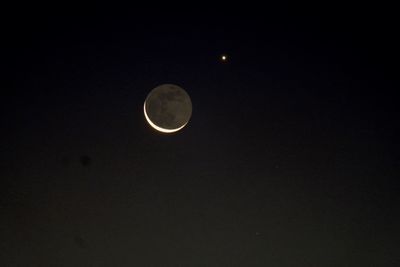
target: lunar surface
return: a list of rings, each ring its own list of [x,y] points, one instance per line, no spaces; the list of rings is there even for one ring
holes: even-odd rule
[[[180,130],[188,123],[192,113],[192,104],[189,96],[184,89],[176,85],[170,84],[163,84],[153,89],[147,97],[144,103],[144,115],[149,124],[155,129],[162,132],[169,133],[175,132]]]

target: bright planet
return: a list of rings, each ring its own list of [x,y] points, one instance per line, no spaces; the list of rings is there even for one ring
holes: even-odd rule
[[[171,84],[164,84],[159,86],[158,86],[151,91],[146,98],[144,104],[144,115],[149,125],[158,131],[165,133],[171,133],[179,131],[186,126],[190,119],[192,114],[192,103],[190,98],[186,91],[177,85]]]
[[[228,56],[226,54],[222,54],[224,55],[221,55],[221,61],[225,62],[226,61],[228,60]]]

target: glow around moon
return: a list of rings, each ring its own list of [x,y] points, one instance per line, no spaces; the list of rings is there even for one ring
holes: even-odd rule
[[[149,125],[158,131],[165,133],[171,133],[179,131],[186,126],[190,119],[192,112],[192,104],[189,96],[183,88],[173,84],[163,84],[153,89],[148,95],[144,103],[144,115]]]

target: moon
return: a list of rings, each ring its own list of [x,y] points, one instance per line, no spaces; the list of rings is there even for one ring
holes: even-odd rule
[[[158,131],[165,133],[171,133],[179,131],[186,126],[190,119],[192,114],[192,103],[190,98],[186,91],[177,85],[171,84],[163,84],[153,89],[148,95],[144,103],[144,115],[149,125]]]

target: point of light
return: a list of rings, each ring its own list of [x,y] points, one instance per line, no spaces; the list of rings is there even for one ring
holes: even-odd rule
[[[144,114],[147,121],[150,125],[152,127],[158,131],[165,133],[171,133],[176,132],[180,130],[184,127],[185,127],[187,123],[186,123],[182,126],[175,129],[168,129],[160,127],[153,123],[148,116],[146,110],[146,101],[144,104]]]
[[[225,61],[227,60],[227,56],[226,55],[222,55],[221,58],[224,62]]]

